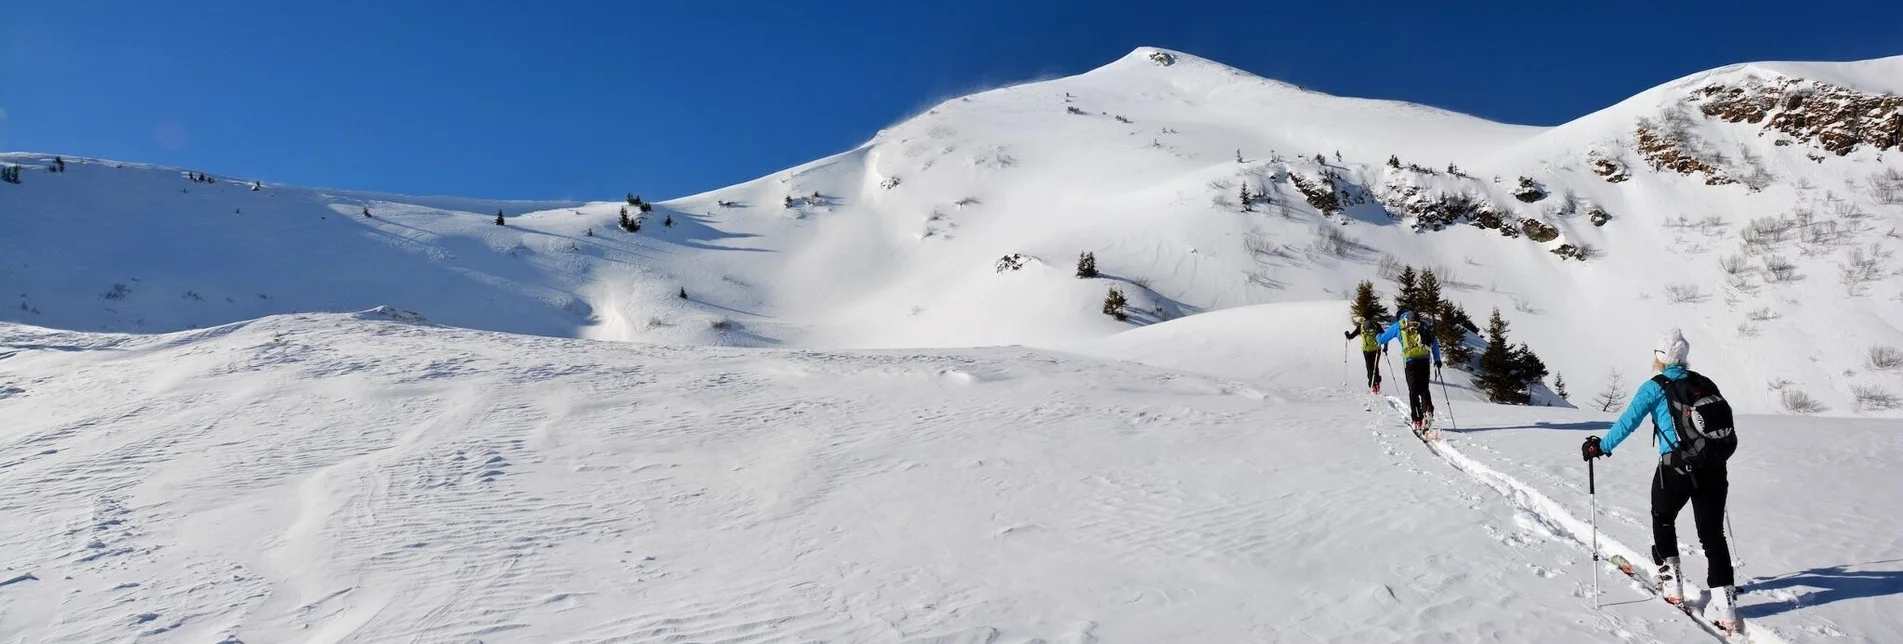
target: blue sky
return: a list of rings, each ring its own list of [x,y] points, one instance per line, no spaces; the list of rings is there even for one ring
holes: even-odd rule
[[[32,150],[165,164],[292,184],[479,197],[612,199],[627,191],[668,198],[724,186],[849,148],[887,125],[945,98],[1010,82],[1083,72],[1146,44],[1179,49],[1327,93],[1414,101],[1514,123],[1558,124],[1675,77],[1719,65],[1752,60],[1847,60],[1903,54],[1903,2],[1502,2],[1438,3],[1365,0],[1344,3],[972,0],[951,3],[903,2],[461,0],[282,2],[100,0],[7,2],[0,20],[0,150]]]

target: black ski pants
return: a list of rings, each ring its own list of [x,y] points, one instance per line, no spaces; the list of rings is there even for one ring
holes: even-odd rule
[[[1734,579],[1730,553],[1723,526],[1728,485],[1726,467],[1721,463],[1694,468],[1672,468],[1661,464],[1656,468],[1651,498],[1654,537],[1653,554],[1655,563],[1662,564],[1665,558],[1678,556],[1676,522],[1677,516],[1688,502],[1692,505],[1696,532],[1708,560],[1707,586],[1713,588],[1734,585]]]
[[[1429,385],[1429,373],[1430,361],[1426,359],[1406,360],[1403,364],[1412,421],[1418,421],[1433,410]]]
[[[1379,351],[1363,351],[1364,360],[1367,377],[1367,388],[1372,389],[1376,385],[1382,381],[1378,365]]]

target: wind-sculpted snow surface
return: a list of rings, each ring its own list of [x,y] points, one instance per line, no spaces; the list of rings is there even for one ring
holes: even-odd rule
[[[4,325],[0,332],[0,495],[0,642],[619,642],[1696,641],[1705,635],[1670,609],[1610,582],[1604,611],[1592,609],[1589,559],[1576,534],[1586,504],[1576,443],[1601,415],[1455,402],[1463,428],[1447,440],[1498,480],[1476,480],[1420,445],[1372,398],[1337,391],[1329,370],[1298,384],[1272,372],[1253,382],[1034,349],[803,351],[667,346],[519,336],[434,326],[395,309],[361,315],[303,314],[165,335],[106,335]],[[1903,630],[1903,524],[1890,466],[1903,452],[1895,426],[1752,417],[1731,477],[1747,619],[1787,641],[1880,642]],[[1633,445],[1600,469],[1607,543],[1644,544],[1646,455]],[[1093,352],[1146,360],[1137,350],[1184,337],[1165,333]],[[1289,349],[1298,364],[1330,365],[1335,346]]]

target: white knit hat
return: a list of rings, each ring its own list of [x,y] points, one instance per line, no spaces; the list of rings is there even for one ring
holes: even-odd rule
[[[1669,365],[1677,364],[1681,365],[1686,364],[1689,352],[1689,344],[1679,329],[1675,327],[1668,330],[1659,340],[1655,348],[1655,356],[1662,363]]]

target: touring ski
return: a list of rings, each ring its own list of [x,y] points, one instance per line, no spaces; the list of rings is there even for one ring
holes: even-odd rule
[[[1649,594],[1691,618],[1709,633],[1725,641],[1749,643],[1742,619],[1734,616],[1736,622],[1731,629],[1708,620],[1694,610],[1689,601],[1683,599],[1676,603],[1665,600],[1662,590],[1657,583],[1639,572],[1633,564],[1622,556],[1615,554],[1606,560],[1609,564],[1645,589]]]

